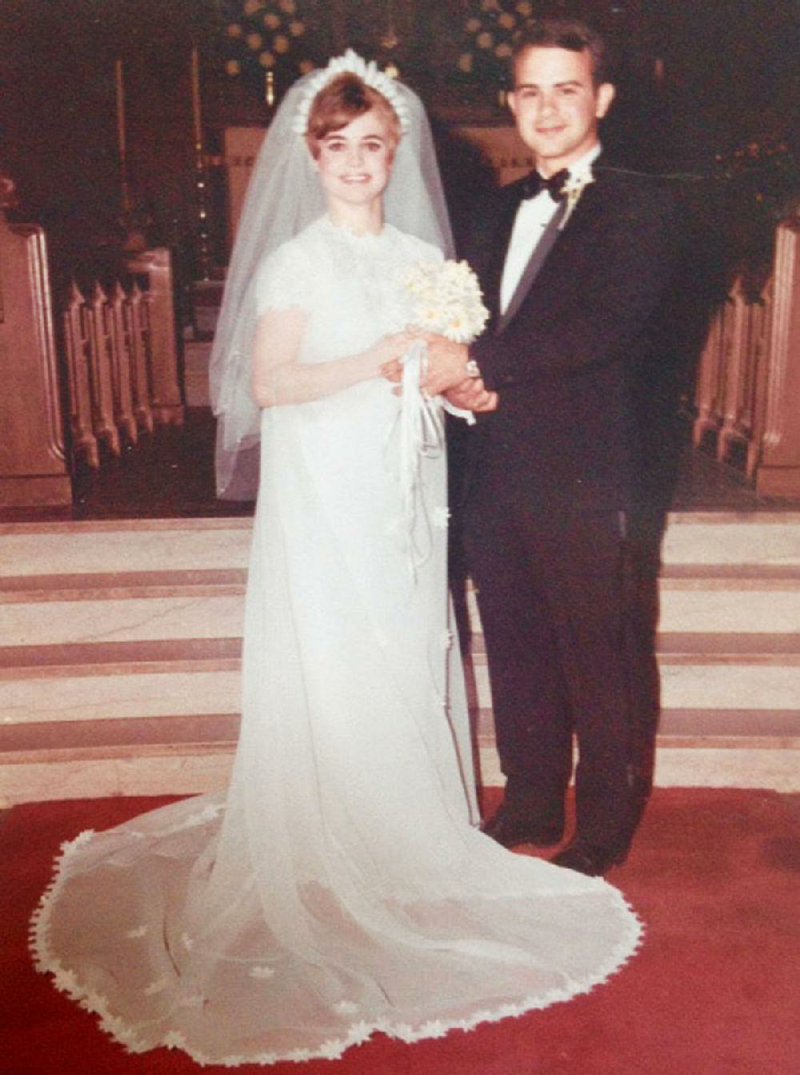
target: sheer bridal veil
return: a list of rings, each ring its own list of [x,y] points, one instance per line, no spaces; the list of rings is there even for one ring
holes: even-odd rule
[[[209,375],[212,408],[217,418],[216,481],[218,498],[237,500],[253,499],[257,491],[260,412],[252,396],[250,355],[256,324],[253,282],[258,263],[324,213],[325,202],[305,139],[297,130],[298,115],[321,73],[314,72],[299,79],[287,92],[269,128],[253,168],[238,227],[211,356]],[[399,229],[434,244],[450,257],[453,247],[447,210],[430,127],[422,104],[415,93],[398,81],[392,88],[403,104],[407,129],[400,142],[384,201],[385,220]],[[357,70],[362,61],[350,52],[330,66],[344,63],[343,70]]]

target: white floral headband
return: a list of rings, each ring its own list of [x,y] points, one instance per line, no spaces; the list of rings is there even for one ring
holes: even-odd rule
[[[307,133],[310,113],[314,100],[320,91],[338,76],[344,73],[352,73],[383,96],[389,103],[397,115],[402,132],[409,130],[409,118],[406,104],[403,100],[397,84],[390,76],[380,71],[374,60],[368,62],[349,48],[343,55],[332,59],[327,66],[311,77],[301,98],[292,126],[294,132],[303,135]]]

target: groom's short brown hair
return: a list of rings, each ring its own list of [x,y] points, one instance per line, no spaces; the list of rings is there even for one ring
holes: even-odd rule
[[[527,49],[535,47],[555,47],[577,52],[589,51],[592,62],[592,74],[595,85],[610,81],[608,66],[608,51],[605,39],[598,30],[582,20],[565,17],[552,16],[529,20],[514,38],[510,63],[510,73],[513,85],[517,60]]]

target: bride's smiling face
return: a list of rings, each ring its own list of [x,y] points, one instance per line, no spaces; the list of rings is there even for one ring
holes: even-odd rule
[[[385,121],[373,108],[354,119],[344,127],[329,133],[319,140],[316,165],[323,188],[330,203],[344,203],[350,206],[369,205],[381,197],[389,182],[394,157],[395,143]]]

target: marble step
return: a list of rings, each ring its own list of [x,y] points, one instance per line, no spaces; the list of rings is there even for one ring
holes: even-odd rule
[[[228,781],[235,748],[238,720],[228,715],[193,716],[182,726],[178,717],[157,722],[147,721],[146,730],[129,722],[73,727],[56,748],[45,726],[40,740],[20,741],[16,751],[0,752],[0,808],[19,802],[118,795],[189,794],[225,788]],[[800,737],[720,737],[660,735],[658,740],[656,782],[658,786],[754,787],[786,792],[800,791],[797,760],[800,753]],[[501,786],[504,782],[493,743],[481,737],[478,742],[478,776],[483,786]]]
[[[238,660],[197,660],[192,667],[114,665],[111,674],[99,675],[89,670],[81,676],[68,669],[41,669],[30,675],[0,680],[0,754],[30,749],[48,749],[68,742],[90,740],[96,745],[124,742],[145,743],[162,741],[176,723],[200,727],[238,720],[240,697]],[[662,734],[681,737],[758,738],[784,739],[800,736],[800,709],[797,704],[800,681],[800,659],[796,655],[792,665],[704,663],[697,659],[689,663],[673,664],[662,658]],[[471,664],[470,680],[473,709],[480,715],[479,732],[485,743],[493,742],[491,702],[485,665],[478,656]]]
[[[0,684],[0,707],[5,717],[0,729],[0,804],[44,799],[122,794],[187,794],[225,786],[237,737],[239,685],[238,639],[221,643],[196,640],[192,660],[187,659],[186,642],[179,662],[176,645],[139,647],[134,661],[130,646],[111,645],[100,664],[67,666],[39,661],[31,651],[23,669],[5,669]],[[789,663],[774,664],[774,654],[762,653],[760,664],[730,665],[730,654],[688,656],[684,643],[677,643],[675,654],[662,654],[664,710],[659,740],[657,781],[659,785],[764,787],[784,791],[800,791],[800,711],[800,659],[795,638],[782,655]],[[476,653],[470,672],[482,782],[488,786],[503,784],[496,752],[484,657]]]
[[[0,648],[0,712],[3,725],[40,720],[93,720],[104,717],[238,711],[239,638],[209,639],[198,638],[166,643],[104,643],[96,646],[12,647]],[[748,636],[731,644],[725,637],[694,634],[662,638],[659,650],[664,709],[724,709],[735,708],[800,710],[800,635]],[[478,707],[489,708],[490,698],[485,654],[475,651],[473,665]]]
[[[662,635],[698,633],[706,635],[735,634],[745,631],[748,636],[777,633],[800,633],[800,568],[782,567],[738,566],[734,571],[717,566],[715,572],[697,564],[677,570],[666,567],[660,582],[660,611],[659,630]],[[467,597],[471,628],[480,635],[480,621],[475,594],[469,589]]]
[[[129,642],[161,639],[238,637],[242,631],[245,570],[241,568],[162,572],[113,572],[6,577],[0,590],[0,638],[5,649],[35,645],[61,646],[78,643]],[[679,569],[667,568],[661,582],[661,633],[737,634],[746,627],[747,634],[800,633],[800,567],[739,566],[734,570],[716,565],[713,572],[701,565],[683,566]],[[480,624],[474,594],[470,591],[468,598],[472,628],[479,636]]]
[[[225,789],[229,782],[234,746],[216,742],[184,743],[179,742],[159,745],[117,746],[104,751],[56,750],[38,754],[0,755],[0,809],[20,803],[79,798],[103,798],[116,796],[185,795]]]
[[[252,518],[231,518],[102,520],[43,523],[0,523],[0,592],[6,587],[7,577],[71,577],[83,575],[131,574],[240,569],[247,568],[252,528]]]
[[[115,747],[107,751],[49,752],[39,757],[19,754],[13,761],[0,756],[0,808],[23,802],[78,798],[154,795],[185,795],[224,789],[229,782],[234,744],[215,742],[171,743],[145,746]],[[798,756],[800,741],[744,740],[720,741],[710,745],[703,737],[659,741],[656,780],[657,786],[762,788],[789,793],[800,790],[798,779]],[[479,776],[483,787],[502,786],[504,782],[494,748],[482,745],[479,750]]]
[[[22,576],[151,572],[247,568],[252,519],[246,518],[209,518],[205,519],[108,520],[75,522],[0,524],[0,590],[7,575]],[[686,513],[671,514],[664,544],[665,565],[754,565],[780,567],[800,567],[800,512],[716,513]]]
[[[238,726],[239,650],[251,520],[234,519],[0,525],[0,802],[78,795],[184,793],[225,785]],[[659,649],[664,687],[664,711],[659,750],[659,783],[777,787],[786,791],[800,786],[800,514],[774,513],[767,515],[679,515],[672,518],[666,539]],[[480,627],[471,594],[474,662],[473,702],[478,713],[481,764],[485,783],[501,781],[494,750],[490,703]]]
[[[3,756],[8,758],[13,755],[30,760],[42,760],[54,754],[98,758],[145,750],[158,750],[163,747],[213,746],[224,750],[233,748],[237,740],[240,720],[238,712],[171,715],[159,717],[132,717],[122,720],[110,718],[88,721],[63,719],[56,722],[39,722],[7,726],[0,729]],[[762,747],[778,747],[791,743],[800,743],[800,721],[795,710],[759,710],[759,735],[752,732],[753,709],[731,710],[721,714],[714,711],[677,709],[665,714],[659,730],[660,744],[673,746],[713,736],[714,745],[726,747],[740,743],[743,738]],[[475,712],[475,734],[480,747],[494,746],[492,709],[484,708]]]
[[[752,565],[781,567],[800,566],[800,513],[790,511],[782,512],[758,512],[752,513],[706,512],[671,513],[663,545],[663,559],[666,566],[682,564],[715,566]]]

